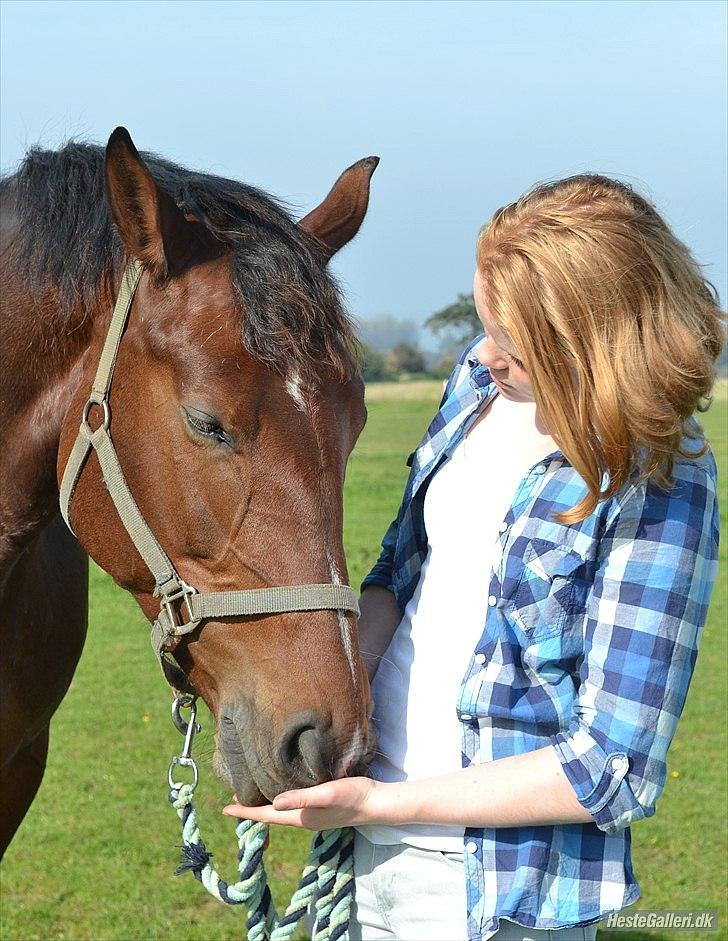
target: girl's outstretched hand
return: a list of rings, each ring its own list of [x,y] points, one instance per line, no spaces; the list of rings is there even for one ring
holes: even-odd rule
[[[268,823],[287,825],[317,831],[362,824],[385,822],[383,794],[387,786],[366,777],[350,777],[327,782],[308,788],[287,791],[277,796],[271,805],[249,806],[233,803],[223,808],[223,814]]]

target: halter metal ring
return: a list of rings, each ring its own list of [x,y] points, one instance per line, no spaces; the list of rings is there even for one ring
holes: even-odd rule
[[[84,406],[82,414],[81,425],[88,427],[91,431],[88,420],[91,410],[94,406],[100,406],[103,410],[103,419],[102,426],[106,432],[110,426],[111,417],[110,408],[108,402],[105,397],[99,401],[93,398],[89,398]]]

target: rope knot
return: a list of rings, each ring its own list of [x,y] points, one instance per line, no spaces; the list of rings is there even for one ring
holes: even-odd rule
[[[176,810],[181,810],[192,802],[194,791],[194,787],[188,783],[180,786],[171,788],[169,792],[168,800]]]

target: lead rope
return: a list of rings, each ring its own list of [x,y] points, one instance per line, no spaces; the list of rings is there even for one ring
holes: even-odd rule
[[[182,754],[172,758],[168,772],[169,800],[182,822],[183,859],[175,873],[191,872],[213,897],[229,905],[245,905],[248,910],[247,941],[290,941],[299,922],[313,903],[316,912],[312,941],[344,941],[348,929],[354,892],[353,853],[354,832],[352,828],[333,829],[315,834],[301,879],[282,917],[278,915],[268,883],[263,857],[268,828],[267,824],[243,819],[237,826],[239,881],[231,885],[224,881],[210,863],[211,854],[207,850],[197,822],[197,813],[192,800],[198,781],[198,768],[191,754],[194,737],[200,728],[196,721],[196,697],[187,696],[175,699],[172,708],[173,721],[185,738]],[[173,780],[176,766],[191,768],[193,783],[183,784]],[[180,714],[183,708],[190,708],[190,719],[186,723]]]

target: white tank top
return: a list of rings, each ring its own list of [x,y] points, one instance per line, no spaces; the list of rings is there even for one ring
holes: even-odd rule
[[[536,429],[536,403],[511,401],[499,393],[484,414],[431,480],[424,500],[424,518],[429,546],[416,589],[378,669],[372,687],[374,703],[373,723],[379,744],[371,773],[376,780],[394,782],[446,774],[461,769],[461,729],[456,709],[461,683],[484,627],[491,571],[499,560],[499,529],[510,507],[519,483],[532,466],[557,448],[552,439]],[[399,842],[444,851],[462,851],[463,827],[428,825],[402,827],[362,826],[357,828],[373,843],[390,844]]]

